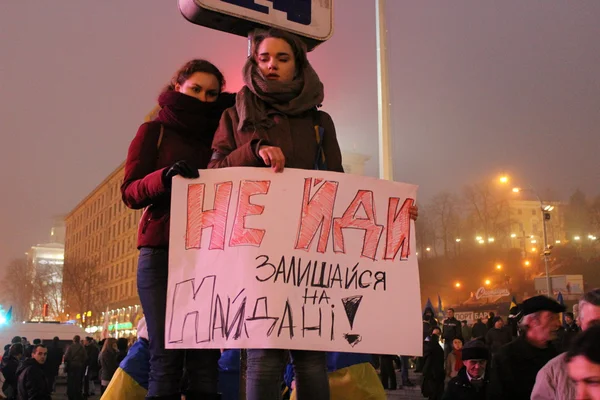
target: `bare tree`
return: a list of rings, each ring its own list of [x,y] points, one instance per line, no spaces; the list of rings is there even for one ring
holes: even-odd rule
[[[590,209],[591,225],[596,233],[596,234],[600,234],[600,195],[593,200],[593,201],[590,207]]]
[[[13,306],[12,319],[16,321],[30,320],[32,316],[31,303],[33,295],[33,267],[23,258],[21,259],[15,259],[10,262],[1,283],[3,289],[1,292],[2,304],[4,304],[6,309]]]
[[[418,219],[415,224],[415,233],[416,235],[418,252],[425,258],[427,253],[426,248],[430,247],[433,251],[435,255],[437,255],[436,244],[435,228],[432,220],[426,208],[425,210],[420,210]]]
[[[483,235],[486,240],[491,237],[495,237],[502,233],[508,233],[509,219],[504,217],[509,213],[507,200],[499,197],[493,190],[489,183],[481,183],[477,184],[464,186],[463,195],[467,209],[471,215],[474,226]]]
[[[454,242],[459,235],[460,218],[457,205],[458,201],[454,195],[448,192],[442,192],[433,197],[427,208],[431,219],[434,225],[436,239],[442,242],[444,253],[447,257],[450,252],[450,244]]]
[[[83,262],[72,262],[66,261],[64,267],[63,272],[62,295],[64,303],[64,308],[66,312],[72,315],[89,311],[97,312],[94,301],[95,289],[97,281],[96,276],[96,267],[94,263],[85,261]]]
[[[58,319],[64,309],[62,297],[62,265],[50,264],[38,264],[33,272],[34,278],[32,284],[32,288],[33,294],[31,303],[33,316],[45,320],[47,317],[52,320]],[[43,315],[44,305],[48,305],[48,317]]]

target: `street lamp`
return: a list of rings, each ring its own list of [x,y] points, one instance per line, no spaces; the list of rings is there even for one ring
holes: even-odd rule
[[[455,285],[456,288],[460,288],[461,287],[461,283],[460,282],[456,282]]]
[[[502,269],[502,265],[501,264],[497,264],[496,267],[497,270],[501,270]]]
[[[572,238],[576,241],[579,241],[581,239],[580,236],[574,236],[574,238]]]
[[[500,177],[499,180],[500,183],[504,184],[508,183],[509,179],[509,177],[505,175],[504,175]]]
[[[530,264],[531,264],[529,260],[526,260],[524,263],[525,266],[530,266]]]
[[[487,278],[484,282],[486,286],[489,286],[491,283],[492,282],[488,279]]]
[[[458,244],[459,242],[460,244],[461,240],[460,238],[456,238],[455,240]]]
[[[535,190],[531,187],[525,189],[516,187],[511,190],[515,193],[519,193],[522,191],[528,191],[532,193],[536,198],[539,202],[542,213],[543,238],[544,242],[543,254],[544,258],[546,280],[547,292],[547,296],[552,296],[552,290],[551,279],[549,273],[549,263],[548,257],[550,254],[550,247],[548,244],[547,229],[546,222],[551,219],[550,213],[555,207],[551,205],[545,205]],[[536,249],[531,249],[534,251]]]

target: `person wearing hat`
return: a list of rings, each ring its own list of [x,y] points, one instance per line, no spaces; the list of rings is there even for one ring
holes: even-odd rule
[[[450,380],[442,400],[484,400],[486,397],[486,391],[489,381],[486,371],[488,361],[490,357],[490,352],[484,343],[480,340],[473,340],[465,344],[462,350],[462,357],[464,366],[460,370],[457,376]]]
[[[532,400],[571,400],[576,398],[576,389],[575,385],[569,377],[567,369],[567,354],[563,353],[548,362],[538,373],[531,397]],[[588,292],[580,299],[579,304],[578,322],[581,328],[584,332],[592,327],[596,322],[600,320],[600,289],[596,289]]]
[[[540,295],[525,300],[521,306],[523,317],[520,323],[520,328],[523,333],[515,340],[501,347],[493,359],[490,374],[490,383],[486,394],[488,400],[529,400],[535,383],[537,374],[547,362],[558,355],[556,350],[551,342],[560,325],[559,314],[565,311],[565,307],[549,297]]]

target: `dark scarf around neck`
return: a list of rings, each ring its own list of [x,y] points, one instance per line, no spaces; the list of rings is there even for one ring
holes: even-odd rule
[[[156,119],[158,121],[183,133],[190,133],[210,145],[211,143],[223,112],[227,108],[233,105],[234,95],[227,93],[221,93],[216,102],[203,102],[195,98],[176,91],[166,91],[160,95],[158,101],[161,108]]]
[[[324,98],[324,87],[317,74],[308,61],[300,75],[291,82],[283,82],[268,80],[264,77],[253,60],[249,57],[243,69],[244,81],[245,85],[236,97],[236,108],[239,118],[238,130],[249,130],[253,131],[267,129],[273,126],[274,122],[269,116],[269,108],[288,116],[297,116],[320,105]]]

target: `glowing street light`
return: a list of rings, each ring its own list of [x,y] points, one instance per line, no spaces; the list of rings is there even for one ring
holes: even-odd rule
[[[460,238],[456,238],[455,240],[458,244],[459,242],[460,244],[461,240]]]
[[[496,240],[492,237],[490,237],[489,239],[488,237],[488,242],[491,243],[495,241]]]
[[[484,283],[485,283],[485,285],[489,286],[491,283],[492,282],[488,279],[486,279]]]
[[[481,241],[483,239],[482,236],[478,236],[474,239],[477,241]]]
[[[581,239],[580,236],[574,236],[574,238],[572,238],[576,241],[579,241]]]
[[[531,241],[532,244],[536,244],[537,242],[537,240],[533,239]]]
[[[556,240],[555,243],[557,244],[561,244],[561,240]]]
[[[505,184],[509,182],[509,177],[505,175],[504,175],[500,177],[499,180],[500,183]]]
[[[517,234],[513,233],[509,236],[512,238],[516,238],[517,236]]]
[[[481,239],[477,242],[480,244],[484,244],[486,242],[482,239]]]
[[[525,266],[530,266],[530,264],[531,264],[529,260],[526,260],[524,263]]]
[[[497,264],[496,267],[497,270],[501,270],[502,269],[502,265],[501,264]]]
[[[531,250],[531,252],[535,253],[537,250],[537,248],[533,247]]]
[[[461,287],[461,283],[460,282],[456,282],[455,285],[456,288],[460,288]]]
[[[520,193],[521,189],[517,187],[513,187],[515,188],[512,188],[512,192],[516,193]]]
[[[425,250],[428,252],[432,251],[431,250],[430,246],[429,248],[428,246]]]

